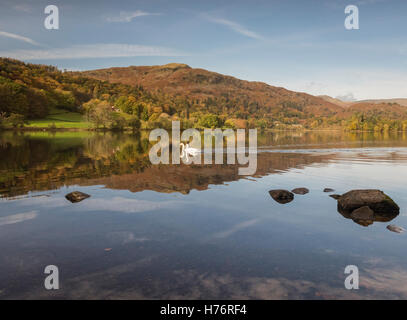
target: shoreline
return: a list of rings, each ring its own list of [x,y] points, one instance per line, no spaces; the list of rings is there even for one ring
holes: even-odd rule
[[[113,129],[89,128],[61,128],[35,127],[24,127],[22,128],[1,128],[0,133],[8,131],[21,132],[86,132],[131,132],[136,133],[142,131],[150,131],[155,129],[141,129],[135,130],[129,129],[117,130]],[[407,133],[407,131],[399,130],[380,131],[368,130],[350,130],[338,128],[304,129],[267,129],[261,130],[257,128],[258,132],[337,132],[360,133],[378,133],[382,134],[389,133]],[[205,130],[202,128],[193,128],[200,131]],[[229,129],[227,128],[222,128],[222,130]],[[172,128],[170,128],[164,128],[168,130]],[[210,127],[205,129],[211,129]],[[250,129],[256,129],[255,127]],[[244,129],[242,128],[236,128],[239,129]]]

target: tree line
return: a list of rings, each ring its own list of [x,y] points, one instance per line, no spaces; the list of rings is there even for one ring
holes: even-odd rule
[[[224,127],[231,128],[288,129],[305,128],[312,129],[338,127],[350,130],[380,131],[407,130],[407,116],[392,115],[388,113],[356,112],[346,118],[334,113],[329,113],[323,117],[305,112],[306,102],[283,100],[271,106],[265,106],[243,95],[223,94],[219,97],[208,97],[200,99],[172,95],[160,90],[149,92],[141,86],[133,86],[117,83],[111,83],[86,77],[79,73],[62,71],[52,66],[25,63],[12,59],[0,58],[0,127],[6,125],[16,128],[24,126],[27,120],[44,118],[56,110],[63,110],[79,113],[96,128],[121,130],[125,128],[138,129],[152,129],[157,127],[170,128],[172,120],[179,120],[185,128],[191,127],[204,128]]]

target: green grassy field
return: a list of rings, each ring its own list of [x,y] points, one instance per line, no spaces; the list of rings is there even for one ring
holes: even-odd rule
[[[50,113],[46,118],[37,120],[29,120],[25,127],[38,128],[49,128],[54,126],[54,124],[56,128],[71,128],[86,129],[91,128],[91,123],[87,122],[83,115],[79,113],[71,112],[65,110],[59,109],[53,109]]]

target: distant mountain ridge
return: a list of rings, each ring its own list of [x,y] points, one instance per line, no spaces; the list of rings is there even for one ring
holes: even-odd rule
[[[352,102],[340,100],[341,99],[330,97],[332,96],[324,95],[317,96],[327,101],[345,108],[349,106]]]
[[[371,99],[363,100],[349,101],[345,101],[326,95],[321,95],[317,96],[327,101],[344,107],[348,107],[354,104],[366,103],[369,104],[398,104],[401,106],[407,106],[407,98],[403,98],[383,99]]]
[[[376,104],[389,103],[394,103],[398,104],[402,106],[407,106],[407,98],[396,98],[392,99],[380,99],[364,100],[357,101],[360,103],[372,103]]]

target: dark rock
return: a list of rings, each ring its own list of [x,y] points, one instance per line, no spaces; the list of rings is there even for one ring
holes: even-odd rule
[[[305,195],[305,194],[309,193],[309,189],[305,188],[296,188],[294,189],[290,192],[301,195]]]
[[[330,188],[326,188],[322,191],[324,192],[328,192],[326,193],[333,192],[336,190]]]
[[[337,200],[342,196],[337,194],[331,194],[333,195],[330,195],[328,196],[334,199]]]
[[[81,201],[85,199],[90,197],[90,195],[78,191],[74,191],[66,195],[65,198],[73,203],[76,203]]]
[[[338,210],[348,213],[351,213],[355,210],[362,207],[367,206],[376,214],[387,214],[391,215],[394,214],[398,215],[400,209],[398,205],[388,196],[381,191],[372,189],[370,190],[353,190],[346,193],[342,195],[338,201]]]
[[[394,225],[389,225],[388,224],[387,229],[393,232],[399,233],[403,233],[405,230],[404,228]]]
[[[272,198],[279,203],[284,204],[291,202],[294,198],[294,194],[287,190],[283,190],[279,189],[280,190],[270,190],[269,193]]]
[[[373,220],[374,218],[374,212],[367,206],[363,206],[353,211],[350,216],[353,220]]]
[[[379,190],[353,190],[341,196],[338,200],[338,212],[346,218],[351,219],[355,222],[363,226],[367,226],[372,224],[376,221],[383,222],[389,222],[398,216],[400,210],[396,203],[389,197]]]

